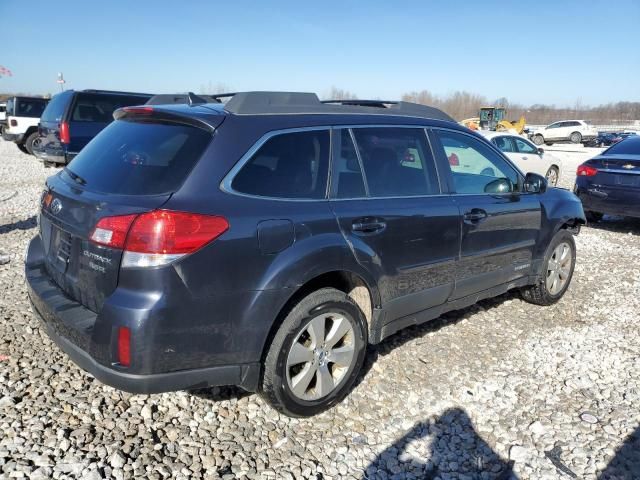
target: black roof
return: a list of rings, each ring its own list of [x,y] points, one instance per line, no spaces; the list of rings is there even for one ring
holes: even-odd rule
[[[454,122],[456,121],[443,111],[433,107],[401,101],[365,100],[336,100],[320,101],[316,93],[256,91],[214,95],[210,96],[218,102],[221,98],[230,97],[224,107],[227,112],[238,115],[317,114],[356,114],[398,116],[426,118]]]
[[[119,94],[124,95],[139,96],[150,97],[154,94],[138,92],[118,91],[107,90],[95,89],[85,89],[80,92],[90,93],[107,94]]]

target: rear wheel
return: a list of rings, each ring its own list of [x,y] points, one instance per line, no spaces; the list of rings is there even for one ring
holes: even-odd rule
[[[34,155],[33,148],[34,148],[34,144],[37,144],[38,138],[38,132],[32,132],[27,138],[24,144],[28,154]]]
[[[572,132],[569,138],[572,143],[577,144],[582,142],[582,135],[578,132]]]
[[[544,140],[543,136],[538,134],[539,135],[534,135],[532,139],[533,143],[537,145],[542,145],[544,144]]]
[[[575,242],[571,233],[566,230],[560,230],[553,238],[547,249],[542,275],[542,279],[536,284],[525,287],[521,289],[521,294],[524,300],[530,303],[541,305],[550,305],[557,302],[565,293],[571,281],[575,266],[576,252]]]
[[[307,295],[288,313],[273,340],[265,359],[261,393],[273,407],[286,415],[299,417],[315,415],[329,408],[342,400],[350,390],[363,364],[367,345],[367,333],[366,322],[360,309],[344,292],[331,288],[325,288]]]
[[[20,144],[16,143],[17,146],[19,150],[26,154],[29,154],[29,152],[24,144]]]
[[[603,213],[592,211],[585,211],[585,216],[588,222],[591,223],[595,223],[600,221],[603,217]]]
[[[553,166],[551,167],[550,167],[545,176],[549,185],[554,187],[557,186],[559,178],[559,171],[557,167]]]

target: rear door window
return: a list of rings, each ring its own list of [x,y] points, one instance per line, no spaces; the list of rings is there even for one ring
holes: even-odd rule
[[[418,128],[374,127],[372,128],[356,128],[352,130],[363,167],[366,184],[371,197],[379,197],[416,196],[431,195],[440,193],[437,174],[424,129]]]
[[[330,146],[330,131],[326,130],[314,130],[279,134],[268,139],[244,165],[232,180],[231,188],[237,192],[252,195],[277,198],[306,199],[325,199],[326,192]]]
[[[24,117],[39,118],[42,114],[45,108],[47,102],[43,99],[19,99],[16,101],[15,116],[20,117]]]
[[[212,138],[211,134],[204,130],[189,126],[171,123],[161,123],[146,121],[119,120],[112,123],[94,138],[72,161],[64,173],[69,179],[84,185],[88,190],[105,193],[133,195],[151,195],[169,193],[176,191],[201,156]]]
[[[108,123],[113,120],[113,112],[119,108],[127,106],[142,105],[147,101],[149,97],[125,95],[93,94],[94,93],[78,93],[71,116],[71,121],[78,122],[91,122]]]
[[[54,96],[49,103],[45,109],[42,115],[41,120],[45,122],[59,122],[61,121],[66,107],[69,99],[69,94],[65,92]]]
[[[498,136],[493,139],[493,142],[499,150],[508,153],[512,153],[516,152],[516,148],[514,143],[511,137],[505,136]]]

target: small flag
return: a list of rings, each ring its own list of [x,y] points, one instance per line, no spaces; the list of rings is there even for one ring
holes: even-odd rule
[[[11,71],[7,68],[1,65],[0,66],[0,77],[3,76],[13,76]]]

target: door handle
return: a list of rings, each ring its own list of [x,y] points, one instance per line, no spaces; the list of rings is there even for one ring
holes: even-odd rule
[[[467,212],[463,216],[465,223],[476,223],[486,218],[487,218],[487,212],[484,210],[475,208]]]
[[[354,221],[352,225],[352,231],[358,234],[365,235],[370,235],[382,232],[386,228],[386,224],[384,221],[376,220],[361,220],[357,221]]]

